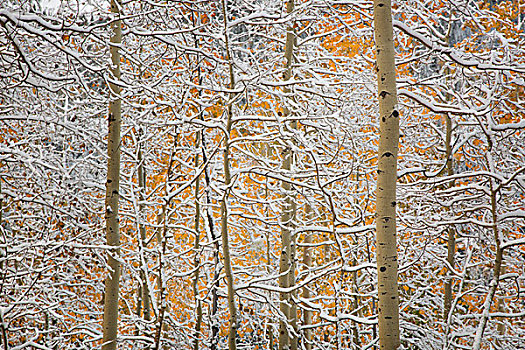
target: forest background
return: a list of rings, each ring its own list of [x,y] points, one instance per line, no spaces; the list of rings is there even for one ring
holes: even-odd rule
[[[112,300],[119,349],[276,349],[378,349],[378,324],[375,219],[379,126],[372,1],[364,0],[195,0],[134,0],[113,2],[98,0],[28,1],[4,0],[0,6],[0,337],[2,349],[89,349],[102,347],[104,308]],[[397,218],[399,306],[401,349],[525,349],[525,34],[525,1],[409,0],[392,2],[400,134],[397,180]],[[103,281],[117,275],[118,289],[108,290]]]

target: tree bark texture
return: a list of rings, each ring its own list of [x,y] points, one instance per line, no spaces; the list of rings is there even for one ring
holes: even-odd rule
[[[399,133],[399,113],[397,109],[397,100],[392,19],[390,0],[374,0],[374,25],[377,60],[377,72],[380,126],[380,134],[378,154],[378,172],[376,198],[377,271],[378,275],[378,320],[380,349],[394,350],[400,346],[399,324],[399,315],[398,272],[396,226],[396,196],[397,164]]]
[[[490,182],[491,198],[492,229],[494,236],[496,253],[493,270],[493,274],[490,285],[483,307],[483,311],[475,335],[472,350],[477,350],[481,349],[483,337],[489,318],[490,310],[499,285],[499,282],[503,264],[503,259],[504,251],[501,245],[500,235],[497,220],[498,222],[497,209],[497,194],[495,180],[491,178]],[[489,161],[488,159],[489,166],[493,163],[491,155],[491,147],[489,147],[488,153]],[[492,166],[489,171],[494,172],[496,171]]]
[[[142,267],[140,271],[141,284],[140,293],[140,298],[143,305],[143,317],[145,321],[150,321],[151,317],[150,312],[151,312],[150,301],[150,294],[148,276],[148,267],[145,259],[144,252],[147,247],[147,241],[146,228],[143,222],[139,223],[140,242],[140,246],[142,257]],[[139,163],[138,168],[139,201],[139,214],[143,221],[146,219],[146,212],[144,203],[145,199],[146,185],[146,176],[144,168],[144,162],[142,149],[140,148],[138,152],[138,159]],[[140,318],[140,311],[138,315]]]
[[[157,315],[153,349],[158,350],[161,348],[162,334],[168,332],[168,324],[165,322],[166,314],[169,314],[169,300],[167,287],[168,287],[166,279],[164,277],[164,270],[166,262],[168,231],[168,224],[171,216],[168,214],[171,203],[171,198],[169,195],[169,186],[175,160],[172,155],[170,157],[166,174],[164,189],[165,200],[162,205],[161,212],[158,219],[159,228],[156,233],[157,247],[159,256],[157,269],[158,269],[157,279],[158,295],[157,305],[158,311]],[[174,136],[175,141],[174,148],[176,148],[178,138],[178,134]],[[165,344],[162,348],[167,349],[168,345]]]
[[[452,133],[452,120],[450,114],[444,114],[445,120],[446,133],[445,137],[446,155],[446,170],[447,176],[453,176]],[[443,321],[448,324],[451,311],[452,301],[453,298],[452,293],[453,280],[452,275],[452,270],[447,267],[446,277],[444,287],[444,298]],[[447,261],[450,267],[454,269],[455,262],[456,240],[456,234],[454,226],[450,226],[447,231],[448,235],[447,242]],[[450,48],[450,35],[452,28],[450,18],[446,36],[444,40]],[[450,72],[450,67],[445,67],[445,75],[448,79]],[[451,188],[455,185],[453,180],[449,182],[448,187]],[[447,101],[450,101],[450,95],[446,94]],[[452,208],[446,208],[449,210]]]
[[[236,350],[237,334],[237,310],[235,300],[235,295],[234,280],[230,254],[228,220],[228,206],[229,188],[231,183],[230,166],[230,139],[232,127],[232,101],[231,99],[226,107],[226,132],[224,140],[223,163],[225,192],[220,202],[221,224],[221,235],[224,266],[227,284],[227,294],[228,306],[230,314],[230,319],[228,341],[229,350]],[[235,87],[233,64],[230,52],[227,19],[227,2],[223,0],[222,5],[224,20],[224,34],[226,50],[226,61],[228,62],[230,79],[229,85],[229,89],[233,91]]]
[[[291,288],[295,283],[295,257],[296,253],[295,242],[295,236],[292,231],[292,227],[296,212],[296,205],[292,193],[292,185],[288,182],[283,182],[282,186],[284,203],[282,208],[281,221],[281,242],[282,244],[279,271],[280,275],[279,280],[279,286],[282,288]],[[297,335],[298,331],[297,322],[297,308],[294,304],[292,292],[280,292],[280,310],[284,318],[280,319],[279,332],[279,350],[297,349],[298,342]],[[293,54],[295,43],[295,33],[292,23],[287,28],[285,48],[285,68],[283,80],[286,81],[290,80],[292,76]],[[282,169],[288,172],[292,169],[293,159],[293,150],[288,146],[284,151],[283,158]],[[287,0],[286,7],[287,14],[291,14],[294,9],[294,0]],[[285,118],[291,114],[290,110],[284,105],[284,116]],[[291,94],[291,90],[286,86],[284,89],[285,96]],[[293,130],[297,128],[296,122],[292,122],[290,126]]]
[[[204,169],[205,191],[206,220],[210,235],[211,240],[213,243],[213,259],[215,267],[213,278],[211,293],[210,318],[212,322],[210,327],[211,329],[210,350],[217,350],[219,341],[219,322],[217,318],[218,312],[218,292],[220,285],[219,256],[220,249],[219,238],[215,230],[215,225],[212,212],[210,206],[212,202],[211,193],[211,187],[210,170],[208,167],[208,157],[206,153],[205,134],[204,130],[200,131],[201,150],[203,158]],[[203,120],[202,113],[201,115],[201,120]]]
[[[312,266],[312,261],[311,250],[310,246],[312,243],[312,232],[307,232],[303,241],[304,245],[303,250],[303,263],[306,268],[310,269]],[[304,339],[303,346],[305,350],[312,350],[312,328],[306,328],[304,331]],[[307,309],[303,309],[303,325],[307,327],[312,324],[313,318],[313,312]],[[308,285],[305,285],[302,290],[302,298],[306,300],[310,299],[311,295],[310,290]],[[310,216],[311,209],[308,205],[307,210]]]
[[[195,184],[195,212],[194,227],[195,231],[194,250],[194,268],[195,270],[193,278],[193,283],[192,287],[194,295],[196,308],[195,307],[196,318],[193,345],[193,350],[199,350],[199,339],[201,335],[202,309],[201,301],[199,297],[199,288],[198,290],[200,263],[200,225],[201,209],[199,201],[200,183],[200,178],[197,178]],[[195,169],[198,169],[199,165],[199,154],[195,154]],[[200,133],[197,133],[196,138],[197,147],[201,147],[200,142]]]
[[[109,270],[105,283],[105,291],[103,325],[103,341],[102,350],[113,350],[117,348],[118,319],[119,312],[118,308],[120,271],[119,254],[120,236],[118,212],[119,208],[120,149],[121,139],[120,135],[121,121],[121,101],[120,94],[121,90],[119,85],[109,82],[110,96],[108,123],[108,149],[107,174],[105,204],[106,234],[107,245],[115,248],[108,251],[107,263]],[[122,40],[121,21],[116,19],[111,25],[113,34],[110,41],[111,65],[110,69],[113,80],[120,80],[120,56],[119,47]],[[111,11],[118,19],[121,6],[120,0],[111,0]]]
[[[453,283],[452,276],[453,275],[451,269],[447,267],[446,278],[444,288],[444,305],[443,318],[444,322],[448,322],[450,312],[452,303],[452,287]],[[452,134],[452,122],[450,116],[446,115],[446,163],[447,176],[453,176],[452,150],[451,138]],[[447,230],[448,235],[447,244],[447,262],[453,270],[455,263],[455,255],[456,245],[455,228],[451,225]],[[448,186],[451,189],[454,185],[454,181],[451,181]]]

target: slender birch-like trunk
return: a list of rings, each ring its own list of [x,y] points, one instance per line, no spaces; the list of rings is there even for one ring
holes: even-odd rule
[[[146,229],[143,221],[139,223],[140,244],[141,254],[141,264],[142,266],[140,272],[141,286],[139,289],[141,303],[137,306],[138,310],[142,303],[142,307],[143,317],[145,321],[150,321],[151,317],[150,312],[150,297],[149,284],[147,272],[147,263],[145,260],[144,252],[147,246],[147,242]],[[139,195],[139,213],[141,216],[141,220],[145,220],[145,206],[144,202],[145,198],[145,186],[146,186],[143,154],[141,146],[139,146],[138,157],[138,175]],[[140,310],[137,315],[140,317]]]
[[[265,224],[266,236],[266,271],[269,276],[273,273],[272,259],[273,260],[271,240],[271,231],[269,228],[268,224]],[[268,338],[268,350],[274,350],[274,340],[273,323],[271,320],[267,320],[266,330]],[[271,158],[273,153],[272,150],[271,145],[267,144],[265,146],[261,146],[261,148],[264,147],[266,157]],[[266,179],[265,186],[265,199],[267,203],[269,200],[269,196],[268,179]],[[270,217],[269,210],[269,206],[266,206],[265,211],[266,217]],[[268,291],[268,295],[269,301],[272,297],[272,293]]]
[[[284,201],[281,218],[281,239],[282,247],[279,265],[279,286],[286,289],[292,287],[295,283],[295,238],[291,230],[296,213],[296,206],[295,201],[291,193],[292,187],[289,182],[283,182],[282,186]],[[280,319],[279,332],[279,350],[284,350],[289,349],[293,350],[297,349],[297,309],[293,302],[292,293],[286,292],[280,292],[280,310],[285,319]],[[286,81],[290,80],[292,76],[293,52],[295,44],[295,34],[293,25],[289,25],[287,28],[285,48],[285,68],[283,80]],[[293,159],[293,150],[288,146],[283,153],[283,161],[281,169],[288,172],[292,169]],[[286,7],[287,14],[291,14],[294,9],[294,0],[287,0]],[[284,105],[284,118],[288,117],[291,113],[288,108]],[[286,86],[283,90],[286,96],[292,91]],[[290,126],[293,130],[297,128],[296,122],[292,122]],[[293,328],[293,334],[291,334],[289,327]]]
[[[137,172],[138,194],[138,217],[137,215],[139,238],[138,236],[140,267],[139,276],[140,280],[137,292],[137,301],[136,312],[137,318],[143,317],[146,322],[147,327],[151,318],[151,304],[149,278],[149,270],[146,253],[148,242],[145,223],[147,219],[145,200],[146,198],[146,173],[144,165],[143,148],[143,129],[139,126],[137,134],[138,136],[137,148],[138,146],[137,159],[138,167]],[[138,68],[138,79],[141,84],[145,72],[141,64]],[[139,56],[144,50],[142,45],[139,45]],[[139,327],[137,324],[136,333],[139,336]],[[144,9],[141,3],[140,8],[140,13]],[[144,112],[141,107],[138,112]],[[146,334],[149,332],[146,328]]]
[[[229,137],[225,137],[224,144],[223,164],[225,185],[225,192],[220,202],[221,232],[222,249],[223,253],[224,266],[227,284],[227,297],[230,316],[228,343],[229,350],[236,350],[237,320],[237,310],[235,302],[235,293],[233,275],[229,245],[228,214],[228,193],[231,182],[229,155],[230,157],[229,146]],[[231,131],[231,119],[228,114],[227,131],[228,135]]]
[[[453,165],[452,142],[452,121],[450,116],[447,112],[445,115],[445,124],[446,132],[445,136],[446,158],[446,172],[448,176],[453,175]],[[446,279],[444,286],[444,299],[443,318],[444,322],[448,322],[450,311],[451,313],[452,298],[452,271],[447,267]],[[447,261],[449,266],[453,269],[455,264],[456,236],[455,238],[456,233],[454,227],[450,226],[447,231],[448,235],[447,242]],[[450,35],[452,28],[450,18],[445,39],[447,46],[450,46]],[[451,70],[447,67],[445,70],[445,75],[448,81],[448,76]],[[448,187],[450,188],[454,186],[454,182],[453,180],[449,182]],[[449,95],[447,95],[447,102],[449,99]]]
[[[108,123],[108,149],[107,174],[105,204],[106,234],[107,245],[115,248],[108,251],[107,263],[109,270],[105,283],[104,312],[103,321],[103,341],[102,350],[115,350],[117,346],[118,320],[120,267],[119,259],[120,249],[120,236],[118,212],[119,208],[120,158],[121,142],[120,132],[121,124],[121,100],[120,96],[121,88],[113,82],[109,82],[110,96]],[[120,70],[120,56],[119,47],[122,41],[121,21],[117,20],[111,23],[112,33],[110,43],[111,65],[110,69],[112,81],[118,81],[121,75]],[[111,12],[118,18],[120,14],[121,0],[111,0]]]
[[[224,192],[220,202],[221,232],[221,238],[225,272],[227,284],[227,298],[230,315],[228,342],[229,350],[236,350],[237,334],[238,323],[237,316],[237,310],[235,300],[235,291],[233,273],[231,261],[229,242],[228,215],[228,206],[229,188],[231,184],[230,165],[230,139],[232,128],[232,102],[231,95],[226,108],[226,131],[224,139],[223,161],[224,181]],[[227,20],[227,5],[225,0],[222,0],[222,8],[224,23],[224,34],[226,50],[226,61],[228,62],[230,79],[229,88],[232,92],[235,87],[233,64],[230,50]]]
[[[504,250],[501,246],[500,232],[498,227],[497,204],[497,185],[495,180],[491,177],[490,182],[490,197],[492,220],[492,230],[494,235],[496,255],[493,269],[492,278],[490,282],[489,289],[483,306],[483,310],[476,332],[472,348],[472,350],[477,350],[481,349],[482,340],[489,318],[490,309],[497,290],[499,285],[499,281],[503,266],[503,258]],[[488,142],[487,161],[491,173],[496,173],[494,162],[492,155],[492,140],[489,138]]]
[[[7,323],[4,319],[4,314],[0,312],[0,344],[4,350],[7,350],[9,347],[6,327]],[[0,175],[0,225],[2,224],[3,218],[3,204],[2,197],[3,199],[2,190],[2,178]],[[3,261],[4,260],[0,261],[0,270],[3,271],[4,269],[4,265]],[[7,256],[7,245],[5,248],[5,256]],[[47,318],[47,313],[46,316]]]
[[[452,300],[452,273],[450,269],[451,267],[453,270],[455,263],[456,237],[455,236],[456,233],[454,227],[449,227],[447,230],[448,235],[447,244],[447,261],[450,268],[447,269],[446,278],[444,288],[444,303],[443,318],[444,322],[448,322],[449,314],[451,310]],[[450,116],[447,113],[446,118],[446,158],[447,156],[446,165],[447,176],[453,175],[452,150],[451,140],[452,130],[452,124]],[[454,186],[454,181],[451,181],[448,186],[450,188]]]
[[[399,133],[399,113],[397,109],[397,99],[393,34],[391,6],[391,0],[374,0],[374,26],[377,60],[377,73],[380,123],[380,134],[378,154],[378,172],[376,196],[377,271],[378,275],[378,320],[380,349],[391,350],[397,349],[400,345],[399,320],[398,270],[396,228],[396,198],[397,164]]]
[[[505,334],[506,326],[505,328],[504,318],[502,318],[498,323],[496,328],[500,336],[504,336]],[[503,298],[497,300],[497,309],[500,314],[503,314],[505,311],[505,303]],[[502,258],[501,256],[502,261],[500,265],[500,269],[499,276],[505,275],[506,271],[503,252],[502,253]],[[503,348],[504,345],[502,340],[497,338],[495,344],[497,348]]]
[[[210,350],[217,350],[219,339],[219,326],[217,317],[218,313],[218,290],[220,286],[220,280],[219,282],[220,272],[218,268],[219,264],[219,253],[220,251],[219,238],[216,233],[211,206],[212,201],[211,196],[211,183],[209,169],[207,164],[208,162],[208,157],[206,153],[205,134],[203,130],[201,130],[200,134],[202,157],[203,155],[204,171],[204,176],[206,188],[206,219],[211,239],[213,243],[214,250],[213,251],[213,257],[215,269],[213,276],[213,284],[211,290],[211,308],[210,312],[211,326],[211,331]],[[202,114],[200,119],[203,120]]]
[[[358,273],[357,270],[352,273],[353,291],[354,295],[354,299],[352,303],[354,310],[359,310],[360,305],[359,292],[360,294],[359,287]],[[356,348],[360,348],[361,346],[359,327],[357,323],[354,323],[352,331],[353,331],[353,343]],[[357,266],[358,263],[356,259],[353,259],[352,266]],[[362,318],[362,314],[360,311],[360,315]],[[357,245],[357,242],[354,243]]]
[[[158,274],[157,278],[158,296],[157,304],[158,312],[156,322],[157,323],[156,328],[153,346],[154,350],[159,350],[162,338],[162,332],[166,333],[168,329],[168,325],[165,322],[166,315],[169,311],[169,304],[167,288],[167,282],[163,275],[166,261],[167,244],[168,224],[169,218],[168,211],[170,207],[171,199],[169,191],[169,184],[174,162],[175,161],[172,155],[170,155],[164,187],[164,202],[161,209],[161,213],[158,219],[159,228],[156,233],[157,248],[159,256],[158,261]],[[175,149],[178,138],[178,134],[176,133],[174,149]],[[169,348],[165,344],[164,349]]]
[[[306,232],[303,242],[304,243],[303,250],[303,263],[306,269],[310,269],[312,266],[312,260],[311,249],[310,245],[312,244],[312,232]],[[305,328],[304,333],[303,349],[307,350],[312,350],[312,330],[309,328]],[[303,325],[307,327],[311,325],[313,318],[313,314],[311,310],[303,309]],[[310,299],[311,295],[308,285],[305,285],[302,290],[302,298],[306,300]],[[311,218],[313,213],[312,209],[308,204],[306,207],[306,216]]]
[[[201,334],[202,308],[201,300],[199,298],[199,292],[198,287],[200,268],[200,225],[201,209],[199,201],[200,179],[198,176],[195,183],[195,217],[194,221],[195,237],[193,251],[194,249],[194,268],[195,270],[193,278],[193,291],[195,300],[196,308],[195,310],[196,314],[194,337],[193,350],[199,350],[199,338]],[[199,156],[198,152],[195,156],[195,169],[198,169],[199,163]],[[196,133],[196,147],[200,147],[200,133]]]

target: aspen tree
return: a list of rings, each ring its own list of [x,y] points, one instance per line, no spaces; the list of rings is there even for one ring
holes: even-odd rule
[[[450,268],[454,269],[455,261],[456,239],[456,233],[454,227],[450,226],[447,230],[448,235],[447,244],[447,261],[450,266],[447,270],[447,276],[444,287],[444,305],[443,318],[444,322],[448,322],[449,314],[451,310],[452,300],[452,273]],[[446,169],[447,176],[452,176],[453,174],[452,134],[452,122],[451,117],[447,112],[445,115],[445,124],[446,130],[445,139],[446,155],[445,153],[446,161]],[[444,40],[449,47],[450,45],[450,36],[452,28],[450,18],[446,35]],[[450,69],[447,67],[445,71],[447,78],[450,73]],[[454,186],[454,181],[451,181],[448,185],[449,189]],[[449,100],[449,96],[447,94],[447,100]]]
[[[473,350],[477,350],[481,349],[484,334],[489,318],[489,313],[499,285],[501,273],[504,268],[504,248],[502,245],[500,229],[498,226],[498,210],[497,206],[498,188],[496,181],[492,177],[489,184],[490,192],[490,210],[492,217],[492,231],[494,236],[495,248],[496,254],[492,273],[492,277],[489,284],[489,289],[483,304],[483,310],[475,335],[472,348]],[[493,148],[493,142],[490,134],[488,135],[488,148],[486,158],[490,172],[492,173],[496,172],[494,159],[492,154]]]
[[[229,350],[236,350],[236,344],[238,323],[237,316],[237,310],[235,302],[235,292],[229,245],[228,218],[228,200],[229,188],[231,184],[230,163],[230,139],[232,128],[232,104],[233,102],[231,98],[225,109],[226,115],[226,130],[224,140],[223,160],[224,180],[224,192],[220,202],[221,233],[221,237],[225,272],[227,284],[227,297],[230,316],[228,343]],[[229,44],[229,40],[227,18],[227,5],[225,0],[222,0],[222,7],[224,26],[224,34],[226,50],[226,59],[229,69],[229,88],[232,92],[235,87],[233,64]]]
[[[157,219],[159,227],[156,234],[157,247],[159,256],[158,261],[158,271],[157,280],[158,296],[157,305],[158,311],[156,323],[157,323],[154,339],[154,349],[159,350],[161,347],[162,334],[168,332],[168,324],[165,322],[166,314],[169,314],[169,303],[167,287],[167,281],[164,275],[164,270],[167,262],[165,257],[167,252],[168,224],[170,217],[168,212],[170,207],[172,198],[169,193],[170,180],[173,172],[173,168],[175,161],[172,153],[169,158],[164,187],[165,200],[162,205],[161,212]],[[175,145],[172,147],[175,148],[178,140],[178,134],[174,134]],[[163,349],[167,349],[167,345],[164,345]]]
[[[455,238],[456,233],[454,227],[449,227],[447,230],[448,235],[447,244],[447,260],[449,267],[447,267],[447,278],[444,287],[444,307],[443,316],[444,322],[447,322],[451,310],[452,300],[452,276],[451,267],[453,270],[455,263],[456,237]],[[453,176],[452,150],[451,138],[452,132],[452,124],[450,115],[445,115],[446,121],[446,166],[447,176]],[[451,181],[448,185],[449,189],[454,185],[454,181]]]
[[[194,268],[195,270],[193,284],[193,289],[196,306],[196,316],[194,336],[193,347],[194,350],[199,350],[199,338],[201,334],[201,326],[203,315],[202,302],[199,296],[199,292],[198,288],[200,269],[200,228],[201,208],[199,200],[200,184],[200,175],[195,182],[195,212],[194,227],[195,233],[194,248]],[[198,150],[203,147],[201,140],[201,131],[197,131],[195,135],[196,138],[195,169],[198,169],[200,160]],[[200,86],[202,83],[201,70],[199,65],[197,71],[197,81]],[[198,40],[195,38],[195,46],[198,50],[199,45]],[[199,114],[200,119],[203,119],[202,108]],[[199,98],[202,92],[199,89]]]
[[[195,237],[193,250],[194,250],[194,265],[195,272],[194,272],[192,288],[193,290],[196,306],[196,316],[193,349],[195,350],[199,350],[199,339],[201,332],[201,324],[203,315],[202,304],[201,300],[199,298],[199,292],[198,288],[200,264],[200,223],[201,209],[199,201],[200,182],[200,178],[197,178],[195,184],[195,217],[194,221]],[[196,152],[195,159],[195,168],[198,169],[199,163],[199,154]],[[199,146],[200,140],[200,135],[197,131],[197,146]]]
[[[456,242],[456,232],[455,227],[451,226],[447,228],[447,262],[448,262],[445,282],[444,286],[443,307],[443,321],[446,325],[445,328],[445,332],[448,342],[448,335],[450,331],[450,327],[452,320],[453,291],[452,288],[453,284],[452,277],[452,269],[454,269],[455,264]],[[445,117],[446,133],[445,137],[446,149],[446,169],[447,176],[452,176],[454,172],[453,171],[452,138],[452,121],[450,115],[446,113]],[[448,187],[451,188],[455,185],[453,180],[449,182]]]
[[[312,244],[312,232],[306,232],[303,242],[304,243],[303,250],[303,263],[306,269],[310,269],[312,266],[312,254],[310,245]],[[304,330],[304,350],[312,350],[312,331],[309,327]],[[313,314],[311,310],[305,309],[303,311],[303,325],[307,327],[312,324]],[[305,285],[302,290],[302,298],[306,300],[310,299],[311,295],[310,290],[308,285]],[[307,217],[311,220],[313,217],[313,211],[310,205],[307,204],[305,209]]]
[[[140,274],[141,285],[139,289],[139,302],[137,306],[137,316],[140,316],[141,304],[143,307],[143,317],[145,321],[150,321],[151,317],[150,314],[151,310],[150,303],[150,295],[149,284],[147,274],[147,265],[144,259]],[[144,216],[142,220],[145,220],[146,213],[144,204],[145,198],[146,175],[145,173],[142,146],[139,145],[138,156],[138,170],[139,200],[139,214]],[[139,245],[141,250],[141,254],[144,255],[144,252],[147,247],[147,241],[146,228],[144,222],[139,222],[139,232],[140,236]]]
[[[144,142],[144,132],[141,126],[138,130],[138,141],[137,160],[138,164],[137,175],[138,180],[137,180],[139,189],[138,193],[139,205],[138,203],[139,217],[139,246],[141,259],[140,280],[140,286],[138,289],[137,318],[141,316],[141,309],[142,307],[143,319],[148,323],[151,319],[150,288],[148,279],[149,273],[145,253],[147,249],[148,240],[145,223],[147,215],[145,203],[146,197],[146,172],[144,164],[145,162],[143,154]],[[145,73],[145,69],[140,64],[138,77],[140,82]],[[142,44],[138,49],[141,54],[144,50]],[[142,13],[143,8],[142,3],[140,8]],[[142,107],[138,111],[143,112]]]
[[[281,240],[282,244],[280,261],[279,266],[279,287],[288,289],[295,284],[295,239],[291,229],[292,223],[295,217],[296,207],[295,201],[291,194],[292,187],[290,182],[283,182],[282,187],[284,194],[284,201],[281,218]],[[280,320],[279,335],[279,350],[292,349],[297,349],[297,308],[293,306],[292,293],[288,292],[280,292],[280,310],[285,318]],[[293,50],[295,43],[295,33],[292,25],[287,26],[285,49],[285,70],[283,80],[287,81],[292,78]],[[293,151],[288,145],[283,153],[283,162],[281,168],[288,172],[292,169],[293,159]],[[294,9],[294,0],[288,0],[286,4],[286,11],[289,16]],[[283,108],[285,117],[290,115],[289,108]],[[288,327],[288,322],[293,329],[295,334],[290,335]],[[286,95],[291,93],[289,88],[285,86],[284,91]],[[295,120],[291,124],[291,129],[296,129],[297,126]]]
[[[380,129],[380,134],[378,154],[378,168],[376,198],[377,271],[378,275],[378,319],[380,348],[390,350],[397,349],[400,343],[399,336],[399,315],[398,272],[396,228],[396,197],[397,163],[399,132],[399,113],[397,109],[397,99],[391,5],[391,0],[374,0],[374,30],[376,46]]]
[[[205,225],[207,222],[211,240],[213,243],[213,262],[215,266],[215,270],[213,274],[213,281],[211,289],[211,295],[210,318],[212,320],[211,329],[211,334],[210,349],[215,350],[218,348],[219,336],[219,325],[217,321],[218,307],[218,290],[220,286],[220,277],[218,265],[220,260],[219,255],[220,250],[219,239],[215,230],[215,225],[213,215],[210,206],[212,202],[211,191],[211,185],[210,170],[208,166],[208,157],[206,153],[206,142],[204,130],[200,130],[200,146],[203,159],[202,161],[204,165],[205,194],[205,202],[206,208],[205,212],[206,216]],[[201,121],[203,117],[201,113]]]
[[[3,349],[6,350],[8,349],[8,340],[6,327],[6,323],[4,320],[3,314],[0,314],[0,341],[1,339],[0,345],[3,345]],[[2,224],[3,214],[3,203],[2,196],[0,196],[0,225]],[[2,192],[2,182],[3,180],[1,176],[0,177],[0,195]],[[4,270],[4,264],[3,260],[1,261],[0,262],[0,269]]]
[[[108,251],[107,264],[110,270],[105,282],[104,312],[103,321],[103,350],[113,350],[117,348],[118,321],[120,266],[119,257],[120,233],[118,212],[119,208],[120,161],[121,139],[120,135],[121,119],[121,100],[120,96],[121,88],[113,82],[109,83],[110,97],[108,123],[108,149],[107,174],[105,203],[106,237],[108,246],[115,247]],[[111,65],[110,69],[112,81],[120,80],[120,55],[119,48],[122,41],[121,21],[118,19],[111,23],[112,33],[110,43]],[[120,0],[111,0],[111,12],[119,19],[121,6]]]

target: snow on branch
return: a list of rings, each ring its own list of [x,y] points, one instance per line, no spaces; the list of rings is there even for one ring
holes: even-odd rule
[[[525,65],[516,65],[498,64],[498,65],[486,63],[475,60],[463,58],[461,54],[455,48],[442,46],[426,37],[424,35],[409,27],[401,21],[395,20],[393,22],[393,26],[401,31],[417,40],[430,49],[445,55],[449,57],[454,62],[464,67],[475,68],[481,70],[491,70],[510,71],[518,73],[525,73]]]

